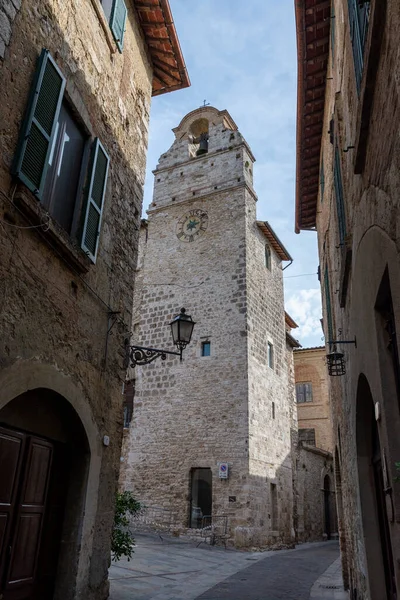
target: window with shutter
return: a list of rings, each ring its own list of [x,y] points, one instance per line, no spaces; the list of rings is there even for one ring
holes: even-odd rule
[[[321,203],[322,203],[324,199],[325,180],[324,169],[324,164],[323,155],[321,159],[320,172],[320,185]]]
[[[370,2],[367,0],[363,1],[359,0],[348,0],[349,15],[350,35],[352,44],[355,70],[356,84],[358,93],[360,92],[364,61],[364,48],[368,30],[370,7]]]
[[[312,389],[312,383],[308,382],[309,383],[297,383],[296,386],[296,395],[297,403],[313,402]]]
[[[26,112],[25,120],[21,129],[19,142],[12,172],[41,200],[45,183],[48,163],[52,142],[56,129],[58,116],[61,106],[65,84],[65,79],[47,50],[43,49],[39,59],[38,65]]]
[[[340,245],[343,246],[345,242],[346,234],[346,223],[344,202],[343,189],[341,170],[340,157],[338,146],[336,145],[335,149],[334,170],[334,184],[338,221],[339,237]]]
[[[103,208],[104,198],[107,181],[109,162],[109,158],[99,139],[96,139],[94,144],[92,165],[88,187],[86,211],[81,245],[83,249],[95,264],[96,260]]]
[[[327,333],[328,335],[328,341],[333,339],[333,324],[331,308],[331,301],[330,288],[328,268],[326,265],[324,277],[324,282],[325,300],[327,317],[328,329]]]
[[[21,128],[20,137],[12,171],[38,198],[51,216],[61,227],[71,235],[79,229],[82,216],[81,197],[87,162],[89,136],[82,122],[78,120],[77,113],[64,96],[66,80],[47,50],[43,49],[40,56],[27,107],[25,119]],[[82,247],[94,263],[97,252],[109,162],[108,156],[99,140],[96,139],[93,146],[93,158],[89,175],[88,200],[84,215]]]
[[[123,45],[125,30],[125,26],[127,15],[127,8],[125,4],[124,0],[114,0],[111,14],[110,23],[110,27],[112,32],[118,48],[121,53],[123,49]]]

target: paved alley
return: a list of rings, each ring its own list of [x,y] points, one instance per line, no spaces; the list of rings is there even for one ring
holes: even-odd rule
[[[161,538],[155,534],[136,535],[137,545],[133,559],[129,562],[122,560],[110,568],[111,589],[110,600],[275,600],[344,600],[348,597],[343,591],[340,575],[340,565],[338,544],[334,542],[301,545],[294,550],[255,552],[241,552],[208,546],[203,543],[199,547],[192,541],[169,537]]]

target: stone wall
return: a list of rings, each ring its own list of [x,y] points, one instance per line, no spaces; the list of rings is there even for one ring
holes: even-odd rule
[[[292,540],[292,484],[289,407],[293,402],[293,391],[288,393],[281,262],[274,254],[272,274],[266,273],[264,250],[266,242],[256,224],[256,197],[251,183],[253,158],[250,150],[228,114],[208,107],[189,114],[175,131],[177,138],[170,150],[161,157],[155,175],[155,187],[147,226],[142,229],[144,251],[133,304],[141,310],[134,317],[134,344],[171,349],[168,323],[183,305],[196,323],[191,343],[184,352],[183,362],[168,356],[166,362],[158,362],[136,369],[136,391],[133,422],[124,442],[124,465],[122,486],[132,490],[144,504],[157,505],[174,512],[181,528],[188,527],[191,469],[205,467],[212,470],[213,515],[228,515],[231,540],[238,548]],[[207,227],[192,242],[179,239],[179,220],[192,210],[207,213]],[[201,117],[209,121],[209,152],[190,160],[193,139],[189,137],[190,127]],[[272,534],[270,484],[277,485],[280,508],[276,529]],[[276,369],[266,367],[266,345],[268,339],[274,342]],[[218,479],[219,462],[229,462],[229,479]],[[211,356],[201,356],[203,341],[211,342]],[[276,417],[272,417],[272,400],[276,403]]]
[[[334,485],[333,460],[332,454],[313,447],[300,444],[296,452],[297,474],[297,488],[296,486],[298,515],[296,535],[299,542],[307,542],[320,541],[328,538],[328,530],[330,539],[337,537],[336,499]],[[329,491],[324,492],[324,487],[327,483],[327,477],[329,481]],[[329,503],[329,519],[326,513],[326,503]]]
[[[328,268],[333,333],[345,340],[357,340],[357,346],[342,346],[346,361],[346,375],[330,380],[330,389],[335,440],[336,468],[341,510],[339,514],[344,575],[353,597],[373,599],[396,593],[393,584],[400,590],[400,538],[399,534],[400,492],[395,465],[400,453],[399,427],[400,423],[397,383],[398,358],[394,359],[390,349],[399,344],[400,302],[398,214],[398,192],[400,185],[400,143],[398,133],[400,118],[400,59],[396,35],[400,24],[400,6],[395,0],[370,3],[369,24],[364,52],[361,87],[358,94],[355,78],[355,68],[349,21],[348,2],[335,0],[334,53],[331,47],[323,128],[322,151],[325,183],[319,194],[317,216],[318,242],[322,277]],[[339,150],[346,234],[344,243],[339,243],[337,200],[334,188],[334,148],[327,133],[334,118],[334,143]],[[385,465],[384,485],[375,483],[372,460],[379,465],[378,454]],[[324,322],[327,336],[328,308],[327,286],[323,285]],[[380,490],[392,488],[391,500],[380,498]],[[390,341],[387,335],[388,321],[394,324]],[[387,548],[377,543],[378,539],[387,539]],[[388,580],[393,589],[387,591]]]
[[[92,445],[85,515],[80,524],[80,545],[63,570],[71,569],[68,588],[57,588],[57,598],[107,598],[107,580],[114,493],[118,475],[122,421],[123,339],[131,324],[131,301],[145,169],[152,71],[133,9],[129,9],[123,53],[111,52],[112,39],[95,9],[103,10],[98,0],[75,1],[41,0],[18,3],[2,2],[0,13],[0,43],[0,118],[0,203],[1,323],[0,378],[4,403],[34,386],[54,389],[76,407]],[[69,238],[42,210],[35,197],[21,184],[16,184],[9,173],[38,57],[43,46],[49,50],[67,80],[66,96],[71,107],[90,136],[100,138],[110,156],[110,168],[99,248],[96,265],[91,265],[75,240]],[[115,318],[107,313],[117,312],[118,323],[114,324],[111,337],[106,335]],[[109,447],[101,445],[104,434],[110,437]],[[13,30],[8,32],[4,14]]]
[[[312,402],[297,403],[298,425],[299,429],[314,429],[315,433],[316,447],[320,448],[329,452],[333,453],[333,430],[329,398],[328,377],[328,372],[326,362],[326,348],[310,348],[295,349],[294,354],[295,376],[296,383],[312,383]]]
[[[13,23],[18,11],[20,10],[22,0],[4,0],[0,8],[0,59],[4,59],[6,48],[9,44],[11,39],[13,27]]]

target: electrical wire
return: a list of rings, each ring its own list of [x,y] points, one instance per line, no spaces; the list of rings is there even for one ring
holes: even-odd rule
[[[293,278],[303,277],[310,276],[314,276],[319,274],[316,271],[315,273],[303,274],[296,275],[290,276],[284,276],[284,279]]]

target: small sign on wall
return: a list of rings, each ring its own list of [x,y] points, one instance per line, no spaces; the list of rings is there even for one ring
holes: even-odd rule
[[[222,479],[228,479],[229,470],[228,463],[226,462],[220,462],[222,463],[218,463],[219,469],[219,478]]]

